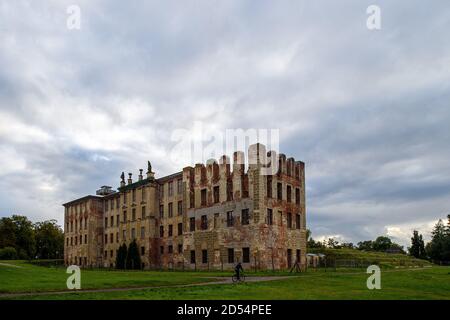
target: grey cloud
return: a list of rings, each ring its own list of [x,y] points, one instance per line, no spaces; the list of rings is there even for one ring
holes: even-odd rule
[[[281,128],[281,151],[307,163],[308,220],[315,236],[338,235],[355,242],[387,232],[387,226],[398,226],[403,229],[437,219],[449,208],[450,174],[448,143],[450,136],[449,86],[450,40],[446,34],[450,21],[447,1],[434,1],[432,5],[421,1],[395,2],[377,1],[382,10],[382,31],[370,32],[365,28],[366,9],[373,1],[167,1],[163,2],[81,1],[82,28],[79,32],[65,29],[66,8],[72,1],[50,1],[45,4],[21,0],[0,5],[0,112],[0,150],[7,150],[0,164],[11,171],[0,176],[0,187],[8,192],[0,194],[0,215],[18,211],[36,218],[58,217],[62,221],[60,204],[68,199],[90,193],[103,184],[117,185],[120,171],[136,171],[150,159],[161,176],[180,169],[167,159],[174,144],[169,138],[174,129],[191,128],[196,119],[222,130],[229,128]],[[20,201],[24,187],[30,196]],[[25,186],[16,181],[28,181]]]

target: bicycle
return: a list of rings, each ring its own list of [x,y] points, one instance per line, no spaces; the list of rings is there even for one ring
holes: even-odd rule
[[[241,282],[245,282],[245,277],[244,273],[240,273],[240,278],[238,281],[237,276],[236,274],[233,274],[232,278],[232,282],[234,283]]]

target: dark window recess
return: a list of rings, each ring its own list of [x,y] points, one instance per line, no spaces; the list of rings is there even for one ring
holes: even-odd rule
[[[234,249],[232,248],[228,248],[228,263],[234,263]]]
[[[295,201],[298,206],[300,203],[300,190],[301,189],[297,188],[295,190]]]
[[[164,254],[164,246],[160,246],[160,253],[163,254]]]
[[[248,225],[250,220],[249,211],[249,209],[243,209],[241,215],[241,224],[244,225]]]
[[[227,182],[227,201],[232,201],[233,199],[233,183],[231,179],[228,179]]]
[[[201,218],[201,229],[203,230],[207,230],[208,226],[207,216],[206,215],[202,215]]]
[[[183,229],[182,231],[183,227],[182,229],[182,223],[178,223],[178,236],[182,235]]]
[[[219,189],[220,191],[219,186],[215,186],[213,189],[213,193],[214,203],[219,203],[219,196],[220,194]]]
[[[191,217],[189,221],[190,227],[190,232],[196,231],[195,230],[195,218],[193,217]]]
[[[296,214],[296,229],[300,229],[300,214]]]
[[[292,198],[292,190],[291,186],[287,186],[287,202],[291,202]]]
[[[195,250],[191,250],[190,253],[190,262],[193,264],[197,263],[196,262]]]
[[[207,202],[207,191],[206,189],[202,189],[201,192],[201,206],[206,206]]]
[[[202,249],[202,263],[206,264],[207,262],[208,264],[208,252],[205,248],[203,251]]]
[[[168,232],[168,236],[171,237],[173,236],[173,225],[169,225]]]
[[[160,237],[164,237],[164,226],[160,226]]]
[[[291,213],[287,213],[287,226],[288,228],[292,228],[292,215]]]
[[[168,247],[168,253],[171,254],[173,253],[173,247],[174,246],[170,245]]]
[[[145,253],[145,248],[143,245],[141,248],[141,255],[144,255]]]
[[[233,211],[229,211],[228,213],[227,211],[227,227],[231,227],[235,224],[234,223]]]
[[[169,203],[168,206],[168,215],[169,217],[173,217],[173,203]]]
[[[271,209],[267,209],[267,223],[268,225],[272,225],[273,223],[273,210]]]
[[[268,198],[272,198],[272,179],[273,179],[271,175],[268,175],[267,178],[267,196]]]
[[[244,248],[242,249],[243,257],[243,263],[249,263],[250,261],[250,249],[248,248]]]
[[[182,244],[178,244],[178,253],[181,254],[182,252]]]
[[[178,215],[182,215],[183,213],[183,208],[182,201],[178,201]]]
[[[278,200],[282,200],[282,183],[277,183],[277,198]]]
[[[292,249],[287,249],[287,262],[288,268],[291,268],[292,266]]]

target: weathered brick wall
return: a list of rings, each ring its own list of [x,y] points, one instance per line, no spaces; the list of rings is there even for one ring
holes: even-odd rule
[[[244,268],[271,269],[285,269],[294,263],[299,252],[301,265],[306,264],[306,219],[304,163],[280,154],[278,158],[274,151],[267,152],[263,145],[252,145],[249,150],[249,158],[248,169],[246,173],[243,152],[234,152],[232,165],[228,156],[221,157],[218,162],[210,159],[206,165],[200,164],[184,168],[182,172],[156,180],[152,177],[133,183],[130,179],[128,185],[122,184],[120,192],[100,198],[94,197],[90,201],[89,212],[85,213],[89,220],[89,245],[66,245],[65,258],[67,264],[75,257],[86,256],[90,265],[107,266],[114,266],[117,250],[122,243],[130,244],[133,228],[139,249],[144,248],[144,254],[140,257],[146,268],[164,268],[231,269],[235,263],[244,259],[244,247],[249,253],[249,262],[244,262]],[[279,170],[269,178],[260,171],[266,167],[268,155],[278,160]],[[65,212],[65,222],[79,218],[71,213],[72,202]],[[249,224],[242,224],[242,211],[248,208],[249,216]],[[232,226],[227,225],[227,212],[233,212],[234,222]],[[201,216],[206,216],[208,223],[206,230],[202,230]],[[189,222],[191,217],[195,217],[195,231],[191,232]],[[202,250],[207,250],[207,263],[202,263]],[[233,249],[234,257],[233,262],[229,262],[229,249]],[[292,227],[287,226],[287,213],[291,214]],[[270,208],[273,215],[272,224],[268,223],[268,214]],[[195,250],[195,263],[191,263],[191,250]],[[281,184],[281,198],[278,199],[277,184]],[[178,235],[178,226],[182,223],[182,234]],[[160,237],[160,226],[164,228],[164,236]],[[300,224],[297,225],[296,214],[300,214]],[[178,202],[181,203],[182,215],[178,211]],[[66,231],[66,237],[73,237],[72,232]],[[172,215],[169,215],[169,204],[172,204]],[[145,206],[146,215],[142,219],[142,211]],[[288,262],[288,252],[291,252],[291,263]],[[272,195],[269,195],[268,183],[271,187]],[[167,234],[172,225],[172,235]],[[179,193],[178,182],[179,178],[181,189]],[[170,245],[173,252],[167,252]],[[291,189],[290,200],[287,192]],[[141,236],[142,226],[145,234]],[[105,233],[109,238],[105,242]],[[133,208],[136,214],[133,219]],[[105,226],[105,218],[109,220]]]

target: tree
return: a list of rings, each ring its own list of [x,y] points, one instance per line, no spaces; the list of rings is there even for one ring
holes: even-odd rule
[[[376,238],[376,239],[373,243],[373,250],[378,251],[386,251],[391,248],[392,244],[392,242],[390,238],[385,236],[380,236]]]
[[[56,220],[48,220],[50,221],[39,222],[34,225],[35,230],[36,250],[36,257],[40,259],[56,259],[63,258],[64,242],[64,235],[62,230],[57,224]]]
[[[141,262],[138,248],[135,238],[129,245],[128,249],[128,253],[126,257],[126,268],[129,269],[140,269],[141,267]]]
[[[0,219],[0,248],[11,247],[15,248],[16,242],[16,227],[12,219],[8,217],[4,217]]]
[[[342,248],[353,249],[355,248],[353,243],[349,242],[350,243],[342,243],[341,246]]]
[[[19,259],[27,259],[34,258],[35,249],[35,245],[34,228],[33,224],[27,217],[18,215],[13,215],[12,220],[15,226],[15,232],[16,238],[15,245],[16,251],[17,249]]]
[[[116,257],[116,268],[119,269],[125,269],[125,265],[127,254],[127,247],[125,243],[123,243],[119,248]]]
[[[450,238],[448,230],[450,226],[450,220],[447,226],[444,225],[441,219],[440,219],[434,227],[432,233],[432,238],[430,242],[426,245],[426,251],[431,260],[442,261],[450,261]]]
[[[340,248],[339,243],[338,241],[333,238],[328,238],[327,243],[328,244],[326,244],[328,248],[331,248],[336,249]]]
[[[311,231],[308,228],[306,231],[307,244],[307,248],[322,248],[323,246],[321,242],[320,241],[316,241],[312,238],[311,234],[312,235]]]
[[[413,236],[411,239],[411,246],[408,250],[410,255],[415,257],[416,258],[421,259],[425,259],[426,258],[425,247],[422,235],[416,230],[413,231]]]
[[[369,240],[366,241],[358,242],[357,247],[358,245],[358,250],[368,251],[372,251],[373,249],[373,241]]]

